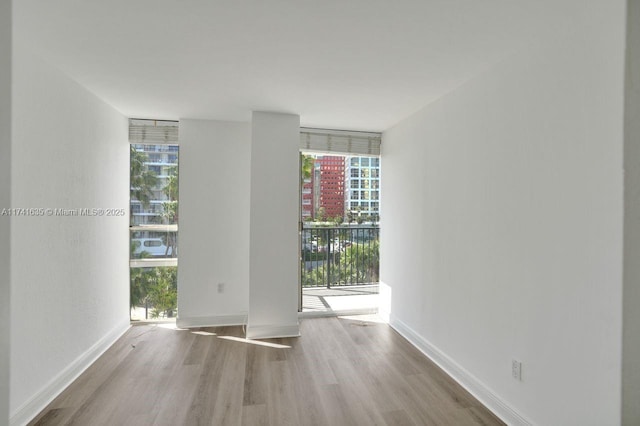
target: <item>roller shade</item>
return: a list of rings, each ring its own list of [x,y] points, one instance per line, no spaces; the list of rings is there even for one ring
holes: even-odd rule
[[[301,128],[300,135],[300,150],[304,151],[328,153],[335,153],[347,155],[380,156],[381,133],[365,132],[356,132],[332,130]]]
[[[129,141],[133,144],[178,144],[178,122],[172,121],[149,120],[135,119],[129,119]]]

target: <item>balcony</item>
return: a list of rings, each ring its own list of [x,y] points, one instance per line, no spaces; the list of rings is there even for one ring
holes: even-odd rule
[[[377,301],[379,274],[379,227],[370,224],[337,226],[315,225],[306,225],[301,232],[301,259],[302,309],[304,313],[316,314],[339,313],[371,313],[377,310]]]

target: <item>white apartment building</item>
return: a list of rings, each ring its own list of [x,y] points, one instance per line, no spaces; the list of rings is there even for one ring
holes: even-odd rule
[[[345,219],[350,211],[355,218],[358,215],[378,218],[380,209],[380,157],[369,157],[351,156],[345,158]]]

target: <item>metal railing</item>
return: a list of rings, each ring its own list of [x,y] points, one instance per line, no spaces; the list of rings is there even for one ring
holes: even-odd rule
[[[301,282],[303,287],[330,287],[357,285],[377,283],[379,279],[379,228],[374,225],[360,225],[325,227],[316,225],[311,227],[303,227],[301,234]]]

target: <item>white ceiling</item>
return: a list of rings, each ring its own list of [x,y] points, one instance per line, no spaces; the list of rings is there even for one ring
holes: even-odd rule
[[[24,0],[14,1],[14,38],[30,47],[128,117],[168,119],[195,118],[249,121],[251,110],[299,113],[302,126],[377,131],[385,129],[473,77],[509,54],[524,48],[554,28],[564,25],[571,14],[571,1],[557,0],[315,0]]]

